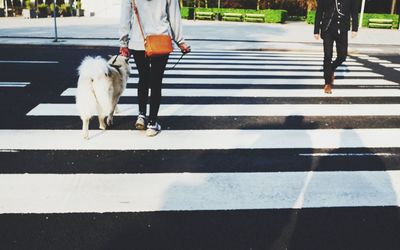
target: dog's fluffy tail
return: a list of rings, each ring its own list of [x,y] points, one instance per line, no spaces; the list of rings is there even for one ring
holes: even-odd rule
[[[78,85],[76,99],[77,107],[81,117],[90,117],[99,112],[99,115],[107,116],[112,108],[112,89],[109,87],[112,86],[110,76],[111,72],[107,61],[99,56],[95,57],[86,56],[84,59],[78,69],[79,75]],[[95,108],[99,106],[99,110]]]
[[[85,57],[78,69],[78,70],[80,77],[85,77],[95,79],[99,78],[101,76],[108,75],[106,76],[110,75],[110,69],[106,60],[99,56],[95,57],[94,57],[89,56]]]

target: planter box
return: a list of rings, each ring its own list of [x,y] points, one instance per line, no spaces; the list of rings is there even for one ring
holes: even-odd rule
[[[48,9],[46,8],[39,8],[38,15],[39,18],[47,18],[48,16]]]
[[[77,12],[77,16],[81,17],[84,16],[84,10],[82,9],[78,9]]]
[[[26,18],[36,18],[36,11],[33,9],[23,9],[22,12],[23,17]]]

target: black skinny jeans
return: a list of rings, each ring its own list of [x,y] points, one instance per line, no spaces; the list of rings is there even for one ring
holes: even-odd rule
[[[339,34],[336,32],[329,30],[324,35],[323,41],[324,51],[324,67],[323,65],[325,84],[330,84],[332,81],[332,76],[337,67],[339,66],[346,60],[348,51],[348,32],[346,32]],[[333,52],[333,47],[334,41],[336,44],[337,56],[336,60],[332,62]]]
[[[132,53],[138,70],[139,76],[138,91],[139,113],[145,115],[146,115],[149,93],[149,89],[151,88],[150,104],[150,108],[149,123],[153,124],[157,121],[158,113],[161,101],[161,86],[165,68],[168,61],[169,55],[150,58],[146,58],[144,51],[137,51],[133,50]]]

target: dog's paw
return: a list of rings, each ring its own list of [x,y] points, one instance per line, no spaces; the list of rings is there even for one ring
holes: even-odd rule
[[[106,126],[105,125],[101,125],[100,124],[99,129],[104,130],[106,130]]]
[[[113,124],[113,117],[110,117],[110,115],[107,119],[107,124],[108,126],[112,126]]]
[[[83,139],[88,140],[89,140],[89,134],[88,133],[84,133],[83,135]]]

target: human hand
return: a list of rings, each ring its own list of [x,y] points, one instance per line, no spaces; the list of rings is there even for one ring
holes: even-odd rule
[[[314,34],[314,36],[315,40],[319,40],[320,39],[320,35],[318,34]]]
[[[356,38],[358,33],[354,31],[353,31],[351,35],[352,38]]]
[[[186,54],[190,52],[191,52],[191,47],[187,44],[184,42],[183,42],[179,44],[179,48],[181,49],[182,53]]]
[[[129,48],[127,47],[121,47],[119,51],[120,55],[125,57],[129,57],[130,55]]]

